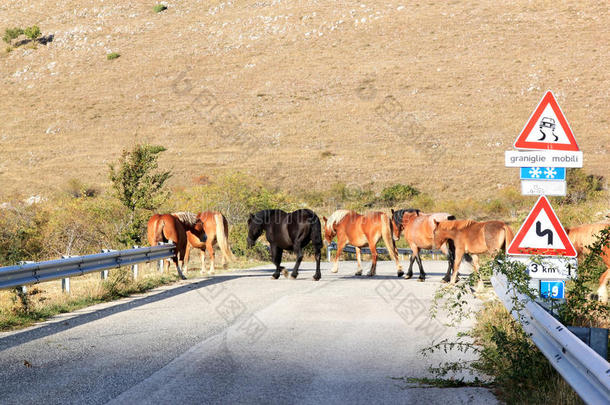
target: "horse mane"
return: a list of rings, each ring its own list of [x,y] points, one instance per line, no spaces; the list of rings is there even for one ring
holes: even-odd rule
[[[342,219],[352,211],[343,209],[339,209],[341,210],[337,210],[330,215],[327,221],[326,226],[325,228],[330,231],[333,229],[334,225],[338,224]]]
[[[252,214],[252,217],[257,219],[261,223],[269,223],[273,215],[278,215],[276,214],[281,213],[286,214],[286,212],[282,210],[278,209],[265,209]]]
[[[418,209],[410,208],[406,209],[401,209],[394,211],[394,213],[393,217],[396,224],[399,225],[402,223],[402,220],[405,213],[410,213],[414,212],[418,214],[418,215],[422,212]]]
[[[176,212],[171,214],[176,217],[177,217],[179,221],[186,225],[191,226],[191,227],[195,225],[197,221],[197,215],[191,212]]]

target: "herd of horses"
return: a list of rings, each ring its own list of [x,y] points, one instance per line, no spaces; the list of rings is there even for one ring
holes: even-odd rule
[[[469,261],[478,273],[480,254],[493,254],[506,250],[515,235],[509,225],[501,221],[488,221],[460,220],[448,213],[424,213],[417,209],[391,210],[391,215],[378,211],[361,214],[351,210],[337,210],[327,218],[323,217],[323,227],[317,214],[308,209],[300,209],[290,213],[275,208],[250,214],[248,221],[247,246],[252,247],[264,231],[269,247],[271,260],[275,266],[274,280],[282,274],[288,278],[288,272],[281,264],[283,250],[294,252],[296,261],[290,277],[296,280],[306,246],[311,242],[314,249],[316,268],[313,279],[317,281],[321,278],[320,265],[323,238],[328,244],[337,239],[337,251],[331,272],[338,273],[338,261],[345,246],[349,243],[356,248],[357,266],[356,276],[362,276],[361,248],[368,246],[371,252],[372,262],[367,277],[376,275],[377,256],[376,245],[382,238],[391,258],[395,263],[397,276],[408,279],[413,276],[413,266],[416,261],[419,269],[419,281],[423,282],[426,277],[420,254],[422,249],[438,248],[447,256],[448,262],[447,272],[442,280],[448,283],[457,283],[458,271],[462,260]],[[185,279],[191,247],[200,249],[202,267],[201,273],[205,273],[205,253],[210,257],[210,275],[215,271],[214,246],[219,245],[224,267],[235,258],[230,248],[228,222],[222,213],[215,211],[208,211],[200,213],[180,212],[168,214],[155,214],[148,221],[147,234],[149,245],[154,246],[161,242],[172,242],[176,244],[175,256],[171,257],[180,277]],[[587,247],[593,243],[600,231],[610,226],[610,222],[577,226],[566,231],[579,256],[587,252]],[[610,247],[605,246],[602,251],[602,258],[608,269],[601,275],[598,295],[600,300],[608,301],[607,284],[610,279]],[[395,243],[402,235],[413,251],[406,275],[403,270]]]

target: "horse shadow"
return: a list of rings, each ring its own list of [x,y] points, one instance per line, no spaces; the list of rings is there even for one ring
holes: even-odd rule
[[[194,282],[142,297],[135,296],[129,297],[129,302],[119,303],[109,307],[91,311],[65,320],[55,320],[51,319],[46,324],[14,333],[0,339],[0,352],[7,349],[68,330],[121,312],[131,310],[145,305],[163,300],[191,291],[208,287],[212,285],[239,278],[258,277],[263,276],[259,274],[236,274],[234,275],[221,275],[208,279],[204,279]]]

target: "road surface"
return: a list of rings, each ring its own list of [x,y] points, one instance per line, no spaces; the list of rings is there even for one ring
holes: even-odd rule
[[[312,282],[314,263],[303,262],[299,280],[271,279],[271,266],[218,275],[211,278],[196,278],[138,296],[77,311],[25,330],[0,334],[0,402],[4,404],[42,403],[46,404],[65,403],[110,404],[206,403],[331,404],[338,403],[488,404],[497,402],[492,393],[484,388],[432,388],[406,382],[405,377],[431,377],[427,367],[441,360],[458,359],[455,354],[422,358],[419,351],[435,339],[455,336],[458,331],[428,317],[428,310],[446,263],[425,261],[430,276],[425,283],[397,278],[392,263],[380,261],[376,278],[354,277],[355,262],[342,262],[338,274],[329,273],[330,263],[323,263],[321,282]]]

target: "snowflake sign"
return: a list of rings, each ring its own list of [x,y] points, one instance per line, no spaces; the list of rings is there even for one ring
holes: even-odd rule
[[[541,173],[541,169],[537,167],[532,167],[531,169],[530,167],[529,173],[531,178],[540,178]]]
[[[548,167],[550,168],[546,168],[544,174],[547,179],[555,179],[557,172],[555,169],[556,168]]]

